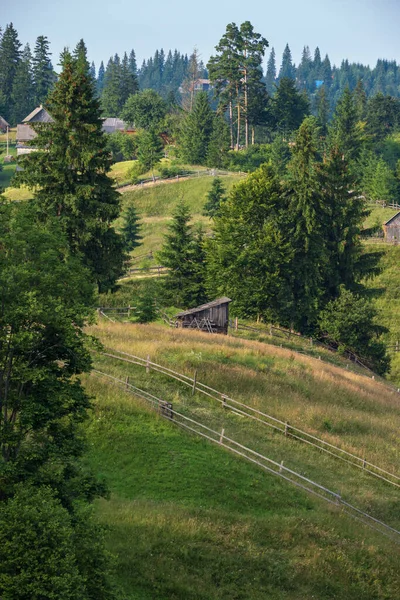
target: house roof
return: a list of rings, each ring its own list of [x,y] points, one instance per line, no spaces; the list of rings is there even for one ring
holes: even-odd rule
[[[30,141],[35,138],[37,134],[29,125],[25,124],[18,124],[17,126],[16,139],[17,143],[21,143]]]
[[[201,305],[192,309],[178,313],[175,317],[180,317],[188,315],[197,313],[207,309],[219,306],[223,304],[226,304],[232,301],[232,300],[227,297],[222,297],[206,304]]]
[[[388,225],[398,217],[400,216],[400,211],[396,213],[393,217],[383,224],[384,226]]]
[[[41,104],[40,106],[36,108],[24,119],[23,118],[23,123],[34,122],[38,121],[43,122],[53,122],[53,120],[49,113],[45,110]]]
[[[126,129],[126,125],[122,119],[109,117],[103,120],[102,129],[105,133],[112,133],[118,130],[122,131]]]
[[[0,115],[0,129],[4,129],[5,130],[10,127],[10,126],[6,120],[2,117]]]

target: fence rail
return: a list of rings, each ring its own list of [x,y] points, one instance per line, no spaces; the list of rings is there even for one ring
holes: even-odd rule
[[[400,477],[366,460],[365,456],[361,457],[349,452],[299,428],[292,425],[287,421],[283,421],[236,400],[221,392],[199,381],[196,372],[193,378],[153,362],[147,357],[146,359],[110,348],[107,349],[113,352],[100,352],[101,355],[124,362],[134,364],[146,368],[146,372],[153,370],[178,381],[192,389],[192,395],[196,391],[218,402],[224,408],[251,419],[282,434],[288,439],[295,439],[363,471],[400,489]]]
[[[125,182],[117,185],[117,189],[123,190],[123,188],[130,187],[133,185],[140,188],[149,183],[162,183],[168,181],[175,181],[179,182],[181,179],[185,179],[203,177],[209,176],[214,177],[218,176],[241,175],[247,175],[247,173],[241,172],[233,172],[224,170],[216,169],[211,169],[207,170],[199,170],[195,172],[191,171],[183,171],[179,174],[172,177],[164,178],[157,176],[153,178],[149,178],[141,180],[138,184],[134,184]]]
[[[111,380],[114,384],[138,397],[145,400],[165,418],[176,425],[223,447],[233,453],[262,468],[266,471],[339,508],[348,515],[380,533],[389,537],[396,543],[400,545],[400,531],[361,510],[344,500],[339,493],[335,492],[283,465],[283,461],[279,463],[226,436],[224,429],[220,432],[216,431],[201,423],[173,409],[172,404],[168,403],[154,395],[131,384],[99,370],[95,370],[91,372],[96,376]]]

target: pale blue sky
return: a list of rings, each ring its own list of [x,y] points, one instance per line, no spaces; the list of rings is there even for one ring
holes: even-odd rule
[[[400,39],[399,32],[400,0],[291,0],[281,1],[251,0],[246,3],[241,0],[201,0],[197,3],[180,0],[120,0],[115,2],[100,0],[90,2],[86,0],[0,0],[0,27],[12,21],[23,43],[29,42],[33,46],[37,35],[46,35],[50,40],[54,66],[58,61],[59,54],[64,46],[74,47],[79,39],[83,37],[88,48],[89,57],[98,67],[101,60],[107,61],[110,55],[134,48],[140,65],[141,61],[153,54],[156,48],[176,49],[189,54],[196,45],[205,63],[213,52],[228,23],[250,20],[257,31],[263,35],[276,50],[278,68],[285,43],[289,43],[295,63],[299,62],[303,45],[308,44],[312,51],[318,45],[323,56],[328,53],[333,63],[338,64],[346,57],[352,62],[360,62],[374,66],[378,57],[400,61]]]

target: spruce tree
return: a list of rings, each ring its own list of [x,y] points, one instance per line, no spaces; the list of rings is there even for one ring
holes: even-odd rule
[[[136,248],[141,245],[142,236],[140,235],[140,231],[141,227],[139,218],[137,214],[136,207],[132,201],[126,208],[122,216],[123,220],[123,224],[121,231],[124,240],[126,252],[131,252]]]
[[[27,44],[24,49],[20,62],[19,61],[13,83],[12,96],[13,107],[12,118],[12,123],[20,123],[32,110],[34,104],[32,68],[32,57],[29,45]]]
[[[182,125],[182,131],[180,141],[180,154],[183,160],[191,164],[197,164],[201,165],[206,163],[208,148],[214,125],[214,115],[209,103],[207,94],[204,92],[199,92],[196,97],[194,106],[192,112],[188,114]]]
[[[295,79],[296,74],[295,72],[295,68],[292,61],[292,57],[290,48],[288,44],[286,44],[283,54],[281,67],[279,73],[279,80],[284,78]]]
[[[163,157],[164,153],[162,140],[159,134],[152,130],[148,131],[142,130],[138,132],[136,138],[137,150],[136,152],[138,161],[142,168],[142,172],[151,171],[153,179],[153,182],[155,180],[154,169]]]
[[[121,62],[117,54],[109,59],[104,76],[104,83],[101,97],[101,101],[104,117],[119,117],[122,107],[120,94],[121,80]]]
[[[133,73],[129,63],[128,57],[125,51],[121,66],[120,96],[120,103],[122,108],[131,94],[135,94],[138,90],[138,86],[137,79]]]
[[[347,86],[342,96],[337,104],[329,132],[329,136],[330,144],[340,148],[344,154],[345,158],[350,162],[357,159],[360,154],[362,146],[362,137],[360,128],[358,124],[358,119],[357,110],[355,105],[353,95]]]
[[[272,48],[268,61],[267,65],[266,78],[265,76],[267,92],[272,96],[275,90],[275,85],[277,73],[276,68],[276,57],[274,48]]]
[[[104,291],[114,286],[116,280],[122,273],[124,256],[122,250],[122,241],[111,225],[119,213],[119,195],[107,174],[110,169],[110,159],[106,149],[105,135],[102,131],[102,122],[99,103],[95,97],[94,82],[83,64],[66,51],[62,57],[62,72],[48,99],[46,106],[54,121],[50,123],[38,123],[32,125],[37,133],[34,144],[39,150],[24,157],[22,170],[17,177],[17,182],[34,189],[34,196],[43,219],[57,217],[62,225],[73,253],[81,255],[84,263],[89,269],[100,290]]]
[[[49,42],[46,36],[39,36],[36,41],[34,49],[32,62],[33,66],[34,93],[35,103],[38,106],[44,104],[45,101],[54,82],[53,70],[50,58],[51,54],[49,51]]]
[[[284,78],[279,81],[274,97],[271,102],[271,115],[276,127],[283,135],[287,135],[299,128],[304,118],[309,112],[309,107],[307,99],[297,91],[294,80],[289,78]]]
[[[189,208],[184,202],[180,202],[175,210],[172,222],[168,227],[169,231],[166,235],[162,249],[158,254],[158,258],[163,266],[168,267],[168,271],[164,283],[165,294],[175,306],[187,308],[195,306],[205,300],[203,289],[204,282],[201,278],[200,274],[204,265],[204,258],[202,252],[200,254],[201,241],[194,233],[190,224],[191,216]]]
[[[18,33],[11,22],[6,28],[1,38],[0,45],[0,105],[2,105],[2,116],[13,125],[17,123],[12,121],[13,105],[12,93],[14,80],[18,65],[21,59],[21,44],[18,39]]]
[[[220,169],[226,167],[226,163],[230,146],[230,140],[229,129],[223,116],[215,114],[213,118],[213,122],[212,131],[209,140],[206,157],[206,163],[208,167]]]
[[[104,83],[105,70],[103,61],[101,61],[98,73],[96,85],[97,93],[98,96],[102,96],[101,95],[103,91]]]
[[[316,96],[316,111],[318,122],[322,135],[326,136],[328,130],[329,110],[329,103],[326,91],[325,85],[322,85],[319,89]]]
[[[207,201],[204,206],[203,210],[203,214],[212,218],[218,214],[221,204],[226,198],[226,191],[223,185],[222,180],[218,177],[214,177],[211,187],[207,195]]]

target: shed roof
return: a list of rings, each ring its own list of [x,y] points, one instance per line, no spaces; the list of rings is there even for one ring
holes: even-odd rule
[[[10,126],[6,120],[2,117],[0,115],[0,129],[4,129],[5,130],[10,127]]]
[[[226,304],[232,301],[232,300],[227,297],[222,297],[220,298],[215,300],[211,302],[207,303],[186,311],[181,312],[174,316],[179,317],[197,313],[210,308],[216,307],[223,304]]]
[[[49,122],[53,122],[53,119],[49,113],[45,110],[41,104],[40,106],[36,108],[24,119],[23,118],[23,123],[26,123],[34,121]]]
[[[396,213],[393,217],[383,224],[384,226],[388,225],[400,215],[400,211]]]

